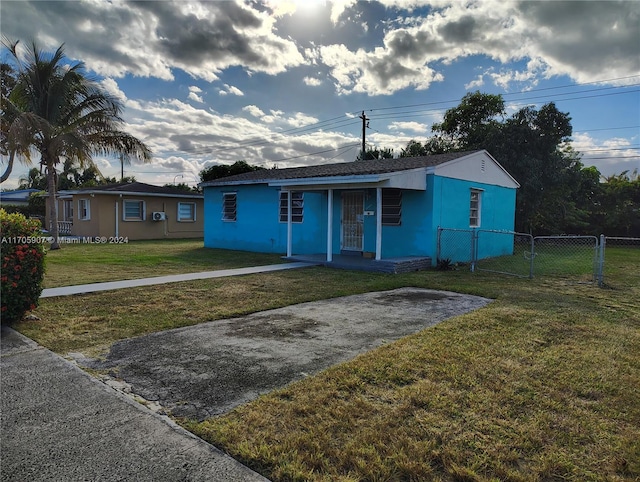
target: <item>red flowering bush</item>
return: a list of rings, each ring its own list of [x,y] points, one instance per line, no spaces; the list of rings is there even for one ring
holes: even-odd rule
[[[0,209],[0,233],[1,239],[0,254],[1,268],[0,272],[1,290],[0,296],[1,308],[0,319],[3,324],[20,321],[27,311],[35,309],[42,290],[42,284],[44,273],[44,256],[45,252],[40,224],[37,220],[31,220],[18,213],[8,214],[4,209]]]

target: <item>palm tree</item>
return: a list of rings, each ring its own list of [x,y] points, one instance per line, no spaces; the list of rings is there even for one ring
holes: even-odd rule
[[[50,249],[59,249],[56,197],[56,166],[64,159],[75,161],[82,167],[93,164],[93,154],[120,154],[147,162],[151,160],[151,151],[144,143],[120,129],[124,122],[121,116],[123,107],[119,100],[109,94],[84,72],[84,64],[80,62],[70,66],[64,65],[64,49],[62,44],[50,57],[39,50],[34,41],[27,53],[26,62],[17,54],[16,43],[3,43],[10,51],[18,66],[17,82],[9,98],[18,111],[8,131],[8,142],[11,147],[10,151],[28,158],[29,149],[39,152],[41,165],[46,169],[52,235],[54,239]]]

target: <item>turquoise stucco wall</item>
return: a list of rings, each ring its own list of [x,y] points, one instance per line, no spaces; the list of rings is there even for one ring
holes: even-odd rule
[[[470,189],[482,189],[480,224],[477,230],[513,231],[514,227],[516,189],[442,177],[433,176],[431,180],[433,196],[433,239],[435,248],[437,241],[437,227],[453,229],[469,230]],[[513,235],[487,233],[483,232],[479,238],[483,241],[477,245],[477,258],[483,258],[511,254],[513,247]],[[445,232],[443,236],[443,250],[452,261],[470,261],[472,235],[467,232]],[[436,253],[432,256],[435,260]]]
[[[240,250],[258,252],[286,253],[287,243],[287,223],[279,223],[279,190],[265,185],[252,185],[229,188],[210,187],[204,189],[205,208],[204,243],[205,247]],[[326,251],[326,196],[321,193],[306,192],[304,196],[304,214],[303,223],[293,223],[292,228],[294,254],[311,254]],[[222,198],[224,192],[237,192],[237,220],[233,222],[222,221]]]

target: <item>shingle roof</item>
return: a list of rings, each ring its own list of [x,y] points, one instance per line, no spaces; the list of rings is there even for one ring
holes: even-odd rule
[[[202,187],[222,185],[229,183],[253,183],[280,180],[325,177],[333,177],[387,173],[435,166],[466,156],[476,151],[467,151],[465,152],[456,152],[434,155],[415,157],[392,159],[383,159],[319,165],[314,166],[280,169],[266,169],[239,174],[201,183]]]
[[[156,186],[139,182],[135,182],[131,183],[120,183],[97,186],[72,190],[73,193],[99,192],[110,193],[122,193],[126,192],[128,193],[151,194],[166,195],[170,196],[174,195],[185,196],[202,196],[199,193],[186,191],[181,189],[172,187]]]

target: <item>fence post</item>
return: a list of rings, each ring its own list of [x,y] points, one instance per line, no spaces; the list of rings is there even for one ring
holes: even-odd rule
[[[535,248],[535,239],[533,235],[530,235],[530,268],[529,279],[533,279],[534,275],[534,270]]]
[[[441,234],[442,230],[441,226],[438,226],[437,231],[436,253],[436,264],[440,260],[441,246],[440,247],[441,241]]]
[[[601,234],[600,237],[599,255],[598,257],[597,272],[596,277],[599,288],[604,286],[604,272],[605,256],[606,238],[604,234]]]

